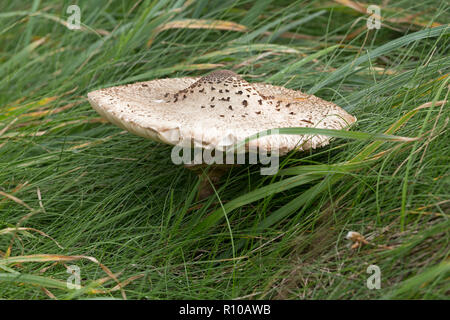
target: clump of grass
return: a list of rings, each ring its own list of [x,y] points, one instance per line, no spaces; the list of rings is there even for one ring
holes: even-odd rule
[[[412,5],[408,1],[380,2],[384,21],[381,30],[367,30],[363,6],[348,1],[322,2],[303,1],[289,2],[258,1],[218,2],[167,1],[132,4],[109,1],[80,4],[82,30],[66,29],[68,3],[54,1],[0,3],[0,157],[0,298],[67,299],[93,297],[172,299],[250,298],[283,299],[446,298],[448,271],[449,208],[448,59],[448,9],[447,2],[426,1]],[[347,137],[339,136],[329,147],[311,152],[293,153],[282,159],[282,170],[274,177],[261,177],[257,167],[247,165],[232,170],[215,196],[203,202],[195,202],[197,183],[195,176],[170,162],[170,148],[129,134],[99,118],[86,101],[86,93],[96,88],[162,77],[203,74],[217,68],[228,68],[253,81],[265,81],[309,92],[332,101],[356,115],[358,122]],[[381,271],[381,290],[369,290],[366,285],[368,265],[378,265]],[[82,289],[73,290],[66,288],[67,270],[71,265],[79,266]],[[369,242],[352,251],[345,237],[348,231],[359,231]],[[412,141],[389,141],[386,135],[419,138]]]

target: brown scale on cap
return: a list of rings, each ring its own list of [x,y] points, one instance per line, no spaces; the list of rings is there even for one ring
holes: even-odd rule
[[[261,115],[260,107],[263,107],[267,98],[258,92],[253,85],[247,82],[234,72],[226,70],[220,70],[211,73],[197,80],[185,88],[181,89],[174,93],[169,94],[169,98],[164,101],[168,104],[173,103],[181,106],[180,107],[194,104],[203,109],[205,104],[211,107],[204,111],[217,113],[221,112],[234,113],[240,115],[247,116],[248,114],[242,112],[244,108],[248,108],[257,109],[251,114],[256,115]],[[238,90],[230,90],[225,87],[229,85]],[[180,94],[183,94],[183,100],[179,99]],[[193,93],[191,88],[197,88]],[[267,101],[270,105],[273,101]],[[245,99],[240,98],[245,95]],[[219,115],[220,118],[224,118]]]

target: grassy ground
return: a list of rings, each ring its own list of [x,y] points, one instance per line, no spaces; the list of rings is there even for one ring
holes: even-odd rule
[[[449,9],[447,1],[370,1],[381,6],[382,29],[366,30],[365,4],[348,1],[135,1],[103,1],[1,1],[0,6],[0,239],[0,299],[57,299],[103,297],[146,299],[286,299],[445,298],[449,291],[449,160],[448,105],[444,101],[448,93],[449,51]],[[352,131],[393,134],[421,139],[412,141],[336,139],[330,146],[311,153],[293,153],[283,159],[283,170],[275,177],[260,176],[258,166],[243,166],[232,171],[216,194],[204,202],[195,202],[197,183],[195,175],[170,162],[170,147],[137,137],[101,120],[86,100],[86,93],[98,88],[156,78],[203,74],[222,67],[240,73],[249,81],[264,81],[308,92],[341,105],[359,119]],[[66,8],[74,2],[81,7],[82,30],[68,30]],[[366,285],[368,265],[377,265],[381,272],[381,290],[369,290]],[[66,288],[67,266],[79,266],[82,290],[70,290]],[[350,231],[360,232],[368,243],[352,250],[345,236]],[[210,20],[227,21],[212,24]]]

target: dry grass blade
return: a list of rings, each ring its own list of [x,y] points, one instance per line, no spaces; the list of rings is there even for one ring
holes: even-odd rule
[[[366,8],[362,5],[353,1],[349,0],[333,0],[336,2],[352,9],[361,13],[367,13],[366,10]]]
[[[398,24],[402,23],[413,24],[420,27],[437,27],[443,25],[439,23],[435,22],[430,24],[426,22],[422,21],[418,18],[424,13],[420,12],[418,13],[412,14],[398,18],[384,18],[381,16],[375,14],[371,14],[371,16],[381,21],[385,21],[393,23],[398,23]],[[363,14],[368,14],[367,10],[367,6],[358,3],[350,0],[333,0],[336,2],[354,10]]]
[[[33,231],[38,233],[45,237],[46,237],[52,240],[60,249],[64,249],[56,240],[47,234],[40,230],[34,228],[28,227],[19,227],[17,228],[5,228],[0,230],[0,235],[5,234],[11,233],[19,231]]]
[[[182,28],[189,29],[211,29],[233,31],[244,32],[249,31],[247,27],[243,25],[229,21],[217,20],[195,19],[185,19],[187,20],[172,21],[161,26],[157,28],[157,32],[159,32],[170,29],[178,29]]]
[[[0,191],[0,195],[1,195],[25,207],[31,211],[35,211],[36,210],[32,208],[28,205],[22,200],[10,194],[6,193],[2,191]]]
[[[249,31],[246,26],[234,22],[228,21],[219,20],[197,19],[186,19],[182,20],[173,21],[166,23],[155,29],[151,37],[147,43],[147,47],[150,47],[153,41],[158,34],[163,31],[171,29],[209,29],[230,31],[243,32]]]
[[[38,12],[31,14],[30,17],[33,16],[42,17],[51,20],[60,24],[69,29],[70,29],[70,26],[68,22],[54,15],[46,13],[41,12]],[[80,25],[79,30],[84,32],[88,32],[88,31],[100,34],[100,35],[104,35],[106,36],[110,34],[110,32],[103,29],[98,29],[94,30],[86,27],[82,25]]]
[[[109,140],[118,135],[125,134],[128,132],[126,131],[121,131],[121,132],[114,134],[98,140],[90,142],[88,142],[78,145],[72,147],[67,150],[69,150],[71,151],[87,147],[89,147],[103,143]]]
[[[55,114],[61,112],[78,105],[84,102],[85,101],[77,101],[79,102],[71,103],[70,103],[64,106],[57,108],[48,110],[38,111],[22,114],[21,117],[40,117],[51,114]]]
[[[15,122],[19,119],[17,118],[14,119],[8,124],[3,128],[0,131],[0,136],[2,136]]]
[[[30,262],[59,262],[74,261],[82,259],[86,259],[96,264],[112,279],[117,283],[121,291],[122,296],[126,301],[126,295],[123,289],[122,289],[120,281],[117,278],[106,266],[102,264],[95,258],[90,256],[78,255],[68,256],[64,255],[44,254],[35,254],[37,255],[32,255],[18,256],[0,259],[0,265],[4,265],[6,266],[10,264]]]
[[[41,290],[49,297],[54,300],[57,300],[56,296],[50,291],[44,287],[41,287]]]
[[[44,213],[46,213],[46,211],[43,205],[42,200],[41,192],[39,187],[37,187],[37,194],[39,202],[39,204]]]
[[[71,89],[61,94],[56,96],[52,96],[41,98],[40,100],[27,103],[23,105],[20,105],[21,102],[23,102],[23,99],[19,99],[13,102],[10,107],[8,107],[5,111],[14,111],[21,108],[27,111],[43,107],[48,104],[65,96],[70,95],[75,92],[78,88],[78,86],[76,87]],[[8,112],[6,112],[5,116],[6,115],[8,115]],[[37,41],[33,42],[34,43]]]
[[[303,40],[314,40],[318,38],[319,37],[309,35],[296,33],[292,32],[284,32],[279,35],[280,38],[290,39]],[[263,35],[268,36],[270,36],[274,34],[274,32],[266,31],[268,32],[264,32]]]
[[[127,285],[134,281],[135,280],[144,277],[144,274],[141,274],[130,277],[112,288],[108,290],[102,290],[94,289],[93,288],[92,293],[94,293],[104,294],[112,292],[117,291],[123,288]],[[104,278],[100,281],[108,280]]]
[[[27,180],[26,182],[19,184],[12,190],[12,193],[15,193],[19,191],[23,188],[28,185],[29,182]],[[8,197],[1,199],[0,202],[1,203],[5,201],[8,201],[6,200],[10,198]]]

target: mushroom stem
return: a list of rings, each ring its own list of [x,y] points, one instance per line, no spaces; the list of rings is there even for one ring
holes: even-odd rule
[[[192,171],[198,175],[200,182],[197,197],[198,200],[202,200],[205,199],[214,193],[214,189],[218,188],[220,184],[220,178],[234,166],[229,164],[217,164],[213,165],[199,164],[189,165],[185,164],[184,167]]]

